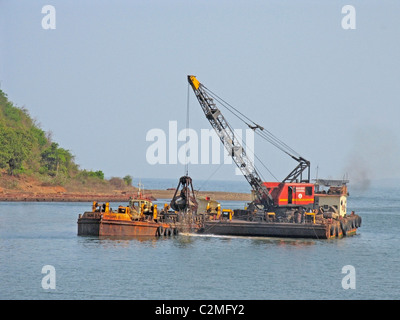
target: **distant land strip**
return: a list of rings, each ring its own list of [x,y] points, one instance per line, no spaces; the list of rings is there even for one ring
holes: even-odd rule
[[[0,192],[0,201],[3,202],[90,202],[94,201],[101,202],[128,202],[130,197],[134,197],[136,195],[129,192],[124,192],[108,194],[104,193],[72,193],[68,192],[52,193],[19,192],[4,192]],[[247,193],[239,193],[215,191],[201,191],[195,195],[199,197],[208,197],[213,200],[220,201],[228,200],[233,201],[251,201],[251,194]],[[175,190],[145,190],[145,195],[149,197],[155,201],[161,199],[171,199],[174,195]]]

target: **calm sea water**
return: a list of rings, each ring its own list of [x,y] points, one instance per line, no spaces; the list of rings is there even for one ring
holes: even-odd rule
[[[113,239],[77,236],[77,215],[90,208],[91,203],[0,203],[0,299],[169,299],[245,299],[400,299],[400,202],[399,187],[383,190],[369,190],[363,193],[352,192],[348,205],[363,217],[363,223],[356,236],[339,240],[294,240],[270,238],[253,238],[198,236],[180,236],[167,239]],[[344,275],[341,269],[347,265],[354,266],[356,289],[345,289],[341,286]],[[42,280],[47,274],[42,272],[42,268],[47,265],[54,266],[56,289],[43,289]],[[222,202],[225,208],[243,207],[243,202]]]

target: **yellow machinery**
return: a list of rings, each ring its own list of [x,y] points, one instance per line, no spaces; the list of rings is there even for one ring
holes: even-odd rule
[[[229,221],[230,219],[231,221],[234,214],[234,211],[230,209],[224,209],[222,210],[223,216],[225,212],[226,213],[228,217]]]

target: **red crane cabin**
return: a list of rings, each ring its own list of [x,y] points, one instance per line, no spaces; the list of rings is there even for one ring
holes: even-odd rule
[[[271,182],[264,182],[265,187],[266,186],[274,200],[274,204],[278,206],[293,206],[312,207],[314,204],[314,183],[293,183]]]

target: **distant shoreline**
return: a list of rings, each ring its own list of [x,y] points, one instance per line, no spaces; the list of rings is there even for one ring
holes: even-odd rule
[[[100,202],[121,202],[121,204],[126,204],[130,197],[135,197],[139,189],[133,186],[108,184],[98,183],[72,183],[64,185],[54,185],[41,181],[33,176],[26,175],[10,176],[4,170],[0,172],[0,202],[91,202],[95,201]],[[200,188],[206,188],[219,191],[195,191],[195,194],[201,197],[209,197],[214,200],[247,201],[251,201],[251,193],[243,190],[247,190],[228,183],[212,182],[207,186],[200,180]],[[171,199],[174,195],[176,187],[170,187],[174,179],[161,179],[161,182],[155,179],[142,179],[147,183],[143,186],[140,182],[142,193],[150,197],[154,201],[158,199]],[[230,190],[236,192],[230,192],[225,190]]]
[[[134,194],[127,192],[114,193],[110,194],[100,193],[71,193],[67,192],[53,193],[10,192],[2,192],[0,195],[0,202],[90,202],[94,201],[107,202],[125,202],[129,201],[129,198],[134,196]],[[227,200],[236,201],[251,201],[251,194],[230,192],[214,191],[202,191],[197,193],[197,196],[202,197],[209,197],[214,200],[221,201]],[[145,190],[144,194],[156,200],[161,199],[172,199],[175,190]]]

